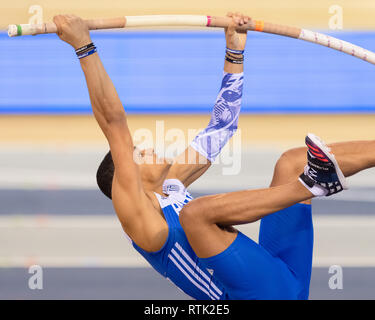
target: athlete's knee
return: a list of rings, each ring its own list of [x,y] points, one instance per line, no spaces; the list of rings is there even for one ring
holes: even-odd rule
[[[271,185],[274,186],[288,183],[288,182],[292,181],[301,174],[306,163],[306,148],[302,147],[300,148],[296,148],[290,149],[284,152],[279,158],[275,166],[274,171],[273,179]]]
[[[203,199],[199,198],[191,201],[187,204],[184,206],[179,215],[179,220],[181,225],[185,231],[187,231],[191,228],[195,228],[194,229],[198,226],[202,225],[203,222],[204,224],[205,217],[204,210],[205,212],[205,207],[206,207],[204,202]]]
[[[279,171],[288,172],[286,173],[291,174],[295,173],[300,174],[301,168],[303,168],[306,163],[306,148],[304,147],[301,147],[297,148],[293,148],[286,151],[281,155],[277,162],[276,168],[277,166]]]
[[[179,216],[179,220],[181,225],[184,229],[189,227],[195,223],[198,217],[198,205],[196,204],[197,200],[199,203],[199,199],[194,199],[184,206],[180,212]]]

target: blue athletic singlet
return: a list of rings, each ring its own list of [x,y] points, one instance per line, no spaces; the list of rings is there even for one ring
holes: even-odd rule
[[[193,251],[179,222],[179,214],[184,205],[193,199],[181,182],[175,179],[169,179],[163,183],[163,192],[167,197],[156,194],[169,228],[168,238],[162,248],[156,252],[146,252],[133,242],[134,247],[160,274],[169,279],[178,287],[191,297],[199,300],[252,299],[307,299],[311,272],[313,235],[311,212],[311,206],[298,204],[270,215],[262,219],[258,244],[240,232],[232,244],[223,252],[213,257],[201,259]]]
[[[150,253],[145,251],[139,247],[133,242],[134,247],[151,265],[156,270],[162,275],[170,280],[189,296],[199,300],[205,300],[210,299],[214,300],[227,299],[224,288],[206,268],[201,263],[189,244],[185,234],[179,222],[179,213],[183,206],[193,199],[179,180],[169,179],[164,182],[163,187],[163,193],[169,195],[166,197],[156,194],[169,228],[168,238],[163,246],[159,251]]]

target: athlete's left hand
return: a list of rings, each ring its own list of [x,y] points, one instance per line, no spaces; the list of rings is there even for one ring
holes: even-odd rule
[[[225,29],[226,43],[227,47],[234,50],[244,50],[245,48],[247,36],[247,30],[241,31],[236,30],[242,27],[251,21],[251,17],[238,13],[233,13],[229,12],[226,17],[232,18],[231,24]]]
[[[60,15],[54,16],[53,21],[57,27],[57,34],[60,39],[68,43],[76,49],[86,45],[92,42],[90,37],[89,30],[87,25],[80,17],[73,15],[65,14],[67,15]]]

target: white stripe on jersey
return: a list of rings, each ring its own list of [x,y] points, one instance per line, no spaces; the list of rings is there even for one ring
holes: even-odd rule
[[[175,246],[198,273],[206,279],[217,292],[220,295],[222,295],[222,291],[213,283],[211,281],[210,277],[196,265],[196,264],[178,242],[177,243],[176,241]]]
[[[173,248],[171,251],[174,256],[185,268],[191,275],[193,275],[196,280],[197,280],[208,289],[210,298],[211,297],[214,297],[215,299],[219,299],[219,296],[210,288],[209,284],[202,279],[183,259]]]
[[[183,268],[175,259],[170,253],[168,256],[168,257],[176,266],[193,284],[208,296],[212,299],[210,300],[214,300],[216,299],[211,296],[210,296],[209,292],[195,281]]]
[[[190,282],[213,300],[218,300],[223,293],[215,284],[211,282],[211,278],[206,273],[202,271],[180,244],[176,242],[168,255],[168,257],[173,263]],[[166,179],[163,184],[163,193],[169,196],[163,196],[159,194],[155,193],[156,196],[162,209],[168,206],[171,206],[176,214],[178,216],[184,205],[185,205],[193,199],[182,183],[182,182],[176,179]]]

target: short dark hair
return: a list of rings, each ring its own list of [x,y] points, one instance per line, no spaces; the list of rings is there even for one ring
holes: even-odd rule
[[[112,199],[112,185],[114,174],[114,165],[112,157],[110,150],[105,156],[98,168],[96,176],[97,183],[99,187],[99,188],[108,198]]]

